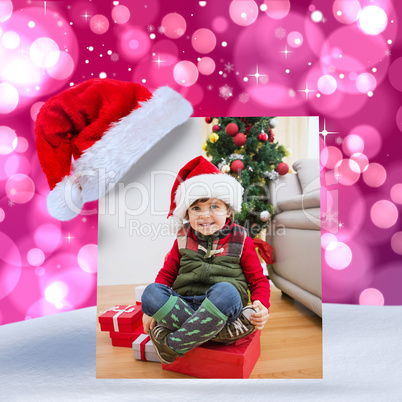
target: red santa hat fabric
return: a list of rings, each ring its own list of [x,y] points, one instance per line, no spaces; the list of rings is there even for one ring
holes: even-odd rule
[[[69,220],[78,215],[86,202],[96,200],[106,194],[123,176],[137,160],[175,127],[185,122],[193,112],[191,104],[170,87],[159,87],[153,94],[147,89],[139,84],[109,79],[91,79],[72,87],[49,99],[41,108],[36,120],[35,133],[37,151],[40,163],[46,176],[51,191],[47,199],[48,213],[60,220]]]
[[[171,195],[171,204],[168,216],[173,222],[176,230],[181,227],[186,216],[187,210],[195,200],[205,198],[215,198],[221,200],[231,207],[232,211],[239,212],[241,209],[243,190],[242,185],[233,177],[227,174],[223,173],[214,165],[202,156],[198,156],[187,163],[179,172],[172,188]]]

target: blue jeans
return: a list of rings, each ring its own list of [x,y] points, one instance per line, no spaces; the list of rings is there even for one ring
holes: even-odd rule
[[[205,295],[193,296],[182,296],[178,294],[168,286],[156,283],[153,283],[147,286],[144,291],[141,299],[143,313],[149,316],[153,316],[167,302],[171,295],[180,297],[184,301],[194,310],[198,309],[206,297],[226,316],[228,317],[228,323],[235,321],[241,313],[243,307],[239,292],[237,290],[232,284],[225,282],[221,282],[213,285],[208,289]]]

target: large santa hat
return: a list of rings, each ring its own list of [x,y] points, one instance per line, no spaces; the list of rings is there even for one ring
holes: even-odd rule
[[[235,212],[240,212],[242,203],[243,187],[235,178],[227,174],[223,173],[215,166],[202,156],[198,156],[186,164],[179,172],[172,188],[171,195],[171,205],[168,217],[176,230],[181,227],[186,216],[188,208],[198,199],[209,198],[215,198],[224,202]]]
[[[69,220],[78,215],[86,202],[96,200],[106,194],[123,176],[139,158],[175,127],[183,123],[189,118],[193,111],[190,103],[169,87],[158,88],[153,94],[139,84],[108,79],[92,79],[72,87],[49,99],[41,108],[36,120],[35,134],[38,156],[51,190],[47,200],[48,211],[54,217],[60,220]]]

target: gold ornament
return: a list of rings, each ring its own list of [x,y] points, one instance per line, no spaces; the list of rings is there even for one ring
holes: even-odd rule
[[[229,173],[231,170],[230,166],[228,165],[224,165],[221,170],[223,173]]]
[[[212,143],[216,143],[219,139],[219,135],[215,133],[212,133],[210,137],[211,138],[209,138]]]
[[[202,146],[203,151],[205,151],[206,153],[207,149],[207,142],[205,142]]]

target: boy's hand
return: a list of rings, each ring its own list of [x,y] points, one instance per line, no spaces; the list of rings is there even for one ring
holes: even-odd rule
[[[253,302],[252,307],[260,311],[256,312],[258,313],[253,313],[251,316],[250,321],[258,330],[262,330],[264,326],[268,319],[269,315],[268,309],[258,300],[257,300]]]
[[[143,320],[142,318],[144,331],[147,335],[148,334],[150,329],[153,330],[156,324],[156,323],[155,319],[145,314],[143,314]]]

